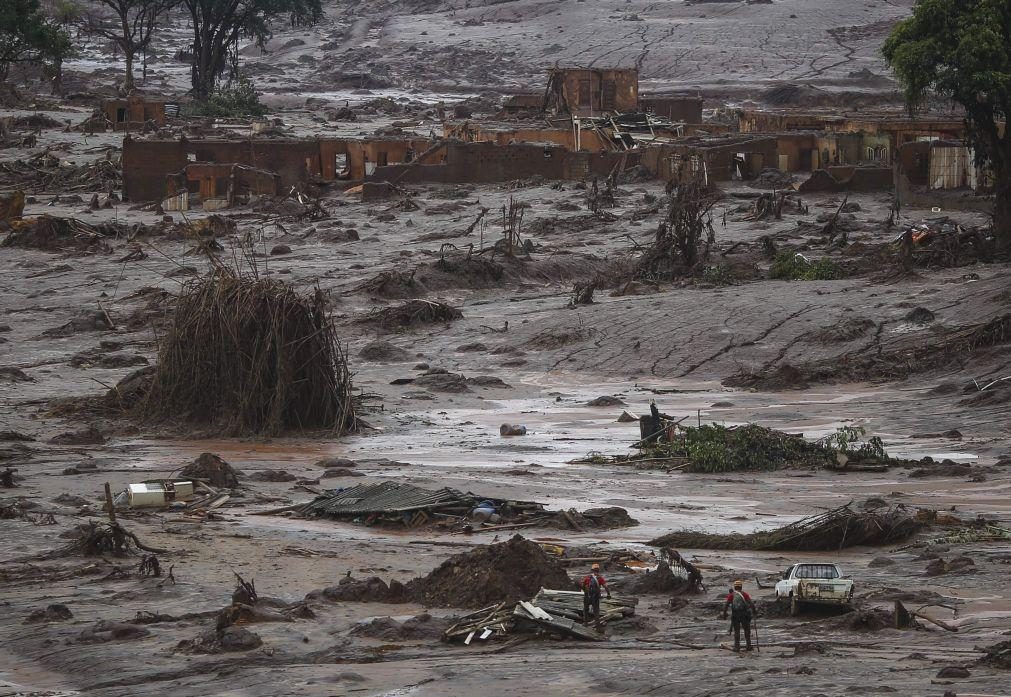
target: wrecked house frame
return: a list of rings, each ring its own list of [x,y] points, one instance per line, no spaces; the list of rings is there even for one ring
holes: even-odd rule
[[[575,152],[564,146],[552,144],[442,141],[423,139],[276,139],[252,138],[241,140],[173,140],[125,138],[123,149],[124,197],[131,201],[162,200],[166,195],[177,196],[184,190],[205,199],[229,199],[240,193],[261,194],[273,191],[282,193],[305,182],[331,182],[341,179],[368,182],[496,183],[538,175],[551,179],[581,180],[610,174],[639,164],[639,152]]]
[[[152,124],[156,127],[166,126],[168,116],[179,116],[179,104],[162,100],[150,100],[134,94],[126,98],[118,99],[105,99],[101,104],[101,113],[114,131],[142,131],[146,125]]]
[[[553,68],[548,71],[548,81],[544,96],[542,110],[549,113],[585,116],[610,112],[625,113],[638,110],[638,70],[617,68],[600,69],[590,68]]]
[[[666,180],[681,181],[690,178],[700,178],[710,182],[753,179],[766,167],[775,167],[778,155],[778,140],[774,137],[727,136],[712,138],[690,138],[683,141],[653,146],[642,151],[641,162],[655,177]]]

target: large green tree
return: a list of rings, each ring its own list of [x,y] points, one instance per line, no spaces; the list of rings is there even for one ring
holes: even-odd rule
[[[921,106],[931,94],[950,98],[964,107],[968,141],[979,163],[992,165],[995,184],[994,228],[998,246],[1005,250],[1011,249],[1011,138],[1004,124],[1011,109],[1011,0],[919,0],[910,17],[898,23],[884,44],[883,53],[905,90],[906,98],[911,110]]]
[[[237,49],[239,38],[253,38],[261,47],[271,35],[271,23],[283,19],[294,25],[311,25],[321,20],[323,16],[321,0],[182,0],[191,15],[194,34],[192,68],[192,87],[195,96],[204,100],[213,90],[216,80],[226,69],[230,53]]]
[[[71,54],[72,49],[70,39],[66,32],[49,20],[41,9],[39,0],[0,0],[0,82],[7,79],[11,65],[18,63],[32,63],[41,64],[51,67],[61,65],[64,58]]]

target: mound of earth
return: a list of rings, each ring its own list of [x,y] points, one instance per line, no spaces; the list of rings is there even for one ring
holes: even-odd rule
[[[366,622],[356,625],[349,633],[355,636],[392,641],[433,639],[439,639],[450,624],[449,620],[442,618],[433,618],[429,613],[424,613],[400,622],[390,617],[378,617]]]
[[[210,453],[202,453],[199,457],[180,471],[180,477],[202,479],[207,481],[211,486],[225,488],[235,488],[239,487],[238,478],[239,472],[217,455]]]
[[[306,600],[316,600],[323,599],[331,601],[377,602],[407,602],[406,591],[404,584],[394,580],[388,584],[378,577],[371,577],[365,580],[360,580],[347,577],[341,579],[338,585],[311,592],[306,596]]]
[[[453,556],[427,575],[413,580],[407,584],[408,593],[418,601],[430,606],[445,607],[467,607],[478,608],[502,602],[515,602],[533,597],[541,588],[556,589],[570,589],[574,585],[558,561],[548,556],[538,544],[517,535],[506,542],[480,546],[468,552]]]

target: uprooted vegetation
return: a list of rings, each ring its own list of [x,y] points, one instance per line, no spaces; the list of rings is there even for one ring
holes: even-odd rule
[[[708,260],[710,248],[715,241],[715,231],[712,224],[711,210],[720,198],[720,192],[697,179],[671,187],[670,200],[664,219],[659,225],[652,245],[643,251],[637,263],[634,273],[635,279],[650,282],[669,281],[674,278],[694,273]]]
[[[180,293],[172,324],[160,345],[158,365],[138,410],[141,417],[161,421],[181,420],[220,428],[224,433],[274,435],[291,430],[328,429],[340,433],[355,429],[356,421],[351,379],[347,360],[328,315],[321,291],[303,296],[289,285],[220,267],[208,275],[187,283]]]
[[[941,368],[948,370],[966,364],[981,352],[994,347],[1004,345],[1011,339],[1011,314],[1005,314],[982,323],[974,324],[933,336],[927,341],[915,335],[902,335],[888,347],[875,343],[831,359],[794,366],[783,365],[755,372],[741,372],[724,380],[723,384],[729,386],[772,390],[798,388],[813,383],[858,382],[868,380],[896,380]],[[784,380],[783,371],[789,372],[789,379]]]
[[[787,280],[835,280],[845,278],[847,274],[843,268],[834,260],[827,258],[821,258],[813,261],[798,253],[785,251],[778,253],[769,270],[770,279]]]
[[[802,519],[789,525],[774,529],[745,534],[738,533],[722,534],[688,530],[676,531],[651,540],[648,545],[686,549],[715,549],[797,551],[826,551],[861,545],[884,545],[908,539],[921,528],[920,524],[902,505],[882,510],[858,512],[848,504],[840,507]]]
[[[25,218],[10,222],[11,230],[0,246],[40,250],[51,252],[75,252],[81,254],[112,253],[107,239],[114,239],[124,232],[120,225],[113,223],[104,223],[96,226],[74,219],[44,215],[33,218]]]
[[[443,303],[421,299],[415,299],[396,306],[376,309],[359,320],[360,323],[375,325],[387,331],[399,331],[431,324],[446,323],[462,318],[463,314],[460,310]]]
[[[636,443],[639,452],[632,455],[609,457],[594,454],[582,461],[597,464],[627,464],[702,473],[754,470],[771,470],[789,467],[825,467],[835,469],[846,467],[886,467],[893,461],[885,451],[881,440],[875,436],[863,441],[866,434],[861,427],[844,427],[827,437],[811,442],[801,435],[791,434],[755,424],[729,427],[717,424],[704,424],[697,427],[688,426],[663,418],[652,434]]]

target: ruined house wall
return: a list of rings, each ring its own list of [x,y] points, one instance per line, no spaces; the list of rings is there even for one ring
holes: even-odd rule
[[[639,106],[641,110],[653,113],[658,117],[665,118],[675,121],[683,121],[690,124],[702,124],[703,99],[699,97],[652,95],[643,95],[640,99]]]
[[[160,199],[165,193],[165,177],[169,174],[181,171],[188,163],[185,145],[179,141],[141,141],[126,137],[123,142],[122,161],[124,198],[131,201],[142,201]]]
[[[577,115],[598,114],[604,111],[615,111],[621,113],[637,111],[639,102],[638,87],[638,71],[634,69],[564,69],[555,73],[560,76],[562,93],[572,113]]]
[[[120,131],[140,130],[146,121],[153,121],[158,127],[166,124],[166,116],[165,101],[147,101],[139,97],[131,97],[126,99],[109,99],[102,102],[101,107],[103,114],[113,125],[113,130]]]
[[[728,181],[734,178],[736,171],[736,157],[743,152],[746,160],[744,178],[755,177],[764,167],[776,167],[778,158],[778,143],[776,138],[761,138],[739,142],[709,145],[705,144],[673,143],[647,149],[642,155],[641,163],[657,177],[664,180],[676,179],[680,170],[681,177],[702,173],[703,168],[710,181]]]
[[[561,147],[530,144],[516,144],[501,146],[489,141],[471,143],[451,143],[446,146],[445,162],[438,164],[396,165],[378,168],[367,178],[372,181],[459,183],[492,183],[539,176],[549,179],[583,180],[597,176],[606,176],[616,166],[632,167],[638,164],[638,153],[603,153],[573,152]]]

